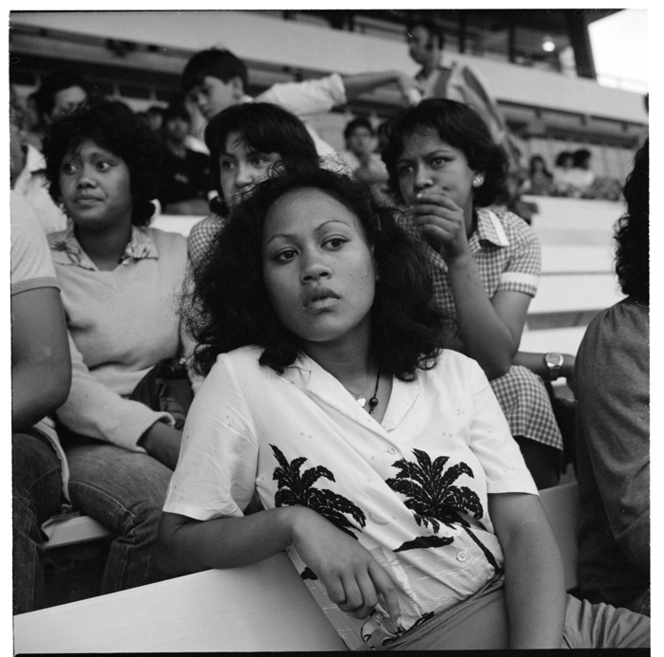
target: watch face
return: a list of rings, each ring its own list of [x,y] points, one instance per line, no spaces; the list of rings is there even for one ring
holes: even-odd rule
[[[546,361],[549,366],[554,367],[562,367],[564,360],[562,354],[558,353],[547,353],[546,356]]]

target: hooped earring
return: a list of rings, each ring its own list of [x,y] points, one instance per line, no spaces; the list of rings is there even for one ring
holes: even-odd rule
[[[474,187],[478,187],[482,185],[484,181],[484,174],[477,174],[473,179],[472,184]]]

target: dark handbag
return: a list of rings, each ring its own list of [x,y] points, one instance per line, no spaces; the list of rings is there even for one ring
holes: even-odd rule
[[[176,429],[182,430],[184,422],[193,398],[193,393],[184,359],[169,358],[162,360],[149,371],[137,385],[128,399],[143,403],[154,411],[167,412],[173,416]]]

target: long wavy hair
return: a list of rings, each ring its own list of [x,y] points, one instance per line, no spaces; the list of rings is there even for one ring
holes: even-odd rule
[[[128,106],[119,101],[99,101],[60,119],[51,126],[44,141],[43,153],[46,161],[46,175],[49,181],[49,193],[56,203],[61,201],[60,172],[62,162],[66,155],[85,141],[90,140],[123,160],[129,169],[131,191],[134,202],[131,220],[135,226],[148,226],[156,208],[151,201],[158,196],[159,167],[162,160],[162,149],[153,132]]]
[[[649,138],[644,143],[635,155],[634,166],[625,183],[623,193],[628,210],[615,224],[616,260],[615,266],[622,292],[626,295],[631,296],[641,303],[649,304]]]
[[[508,158],[503,148],[495,143],[487,126],[481,117],[470,107],[462,103],[447,99],[426,99],[415,106],[402,111],[393,118],[388,125],[388,142],[382,153],[382,158],[387,168],[389,176],[388,186],[398,201],[403,201],[399,185],[397,162],[405,147],[406,142],[411,136],[432,131],[438,135],[441,140],[463,152],[471,169],[485,174],[484,183],[479,187],[473,189],[473,203],[475,207],[484,207],[492,204],[504,189],[508,168]]]
[[[371,312],[371,350],[382,371],[407,381],[415,378],[417,371],[432,368],[454,327],[454,322],[434,306],[433,299],[433,283],[422,248],[408,237],[397,221],[397,210],[377,205],[367,186],[344,175],[320,168],[300,168],[281,171],[258,185],[233,211],[227,225],[217,233],[203,260],[194,270],[190,293],[183,298],[182,313],[189,332],[197,343],[193,365],[201,375],[207,375],[219,354],[250,345],[263,348],[260,363],[280,373],[297,358],[301,339],[284,327],[272,307],[263,278],[262,241],[264,222],[270,207],[281,197],[291,191],[307,188],[317,189],[342,203],[359,221],[368,244],[373,250],[378,276],[374,301]]]

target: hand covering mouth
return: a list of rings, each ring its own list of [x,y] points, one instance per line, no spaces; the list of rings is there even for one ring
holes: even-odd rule
[[[326,299],[340,299],[339,295],[330,289],[323,287],[318,287],[307,291],[304,296],[303,305],[306,309],[310,304]]]

